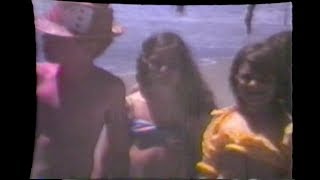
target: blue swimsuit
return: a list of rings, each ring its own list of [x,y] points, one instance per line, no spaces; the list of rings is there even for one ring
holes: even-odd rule
[[[131,136],[132,134],[134,140],[134,144],[137,145],[138,148],[143,149],[154,146],[161,146],[166,145],[169,139],[181,139],[179,140],[185,139],[181,131],[180,129],[180,131],[176,128],[161,128],[148,121],[141,119],[137,119],[132,122],[131,129]]]

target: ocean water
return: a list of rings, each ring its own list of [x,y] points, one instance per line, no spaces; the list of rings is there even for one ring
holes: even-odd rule
[[[199,65],[212,64],[228,59],[232,58],[239,49],[246,44],[262,40],[275,33],[285,30],[292,30],[292,7],[291,3],[277,3],[273,4],[261,4],[257,5],[252,22],[252,34],[247,35],[244,21],[247,5],[195,5],[185,6],[186,10],[184,15],[178,14],[175,10],[176,7],[171,5],[138,5],[112,4],[114,11],[115,21],[123,26],[125,30],[124,34],[116,38],[113,43],[100,57],[95,60],[95,64],[117,75],[121,76],[135,73],[136,65],[136,60],[141,49],[142,42],[152,34],[159,32],[169,31],[178,33],[186,42],[191,50],[195,60]],[[55,2],[50,0],[33,0],[35,16],[39,16],[49,10]],[[37,38],[38,44],[38,59],[42,60],[43,56],[41,48],[41,38]]]

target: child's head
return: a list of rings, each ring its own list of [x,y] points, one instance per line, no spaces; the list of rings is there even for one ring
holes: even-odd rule
[[[287,102],[291,93],[291,33],[280,33],[272,36],[263,42],[249,45],[241,49],[236,56],[233,64],[231,70],[230,80],[232,89],[236,97],[239,104],[242,105],[254,108],[265,107],[269,105],[282,103],[291,107],[291,102]]]
[[[137,61],[137,79],[141,91],[147,99],[161,99],[158,97],[164,97],[172,99],[171,104],[175,106],[185,113],[192,114],[189,116],[198,116],[203,113],[208,114],[215,106],[212,94],[203,80],[197,66],[193,60],[190,50],[182,38],[177,34],[170,32],[165,32],[153,35],[144,41],[142,47],[142,52]],[[159,109],[155,109],[156,113],[160,113]]]

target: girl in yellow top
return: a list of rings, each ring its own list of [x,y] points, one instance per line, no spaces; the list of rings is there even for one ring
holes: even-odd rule
[[[237,55],[232,66],[230,80],[232,88],[237,100],[237,105],[232,107],[212,111],[213,118],[206,130],[203,136],[202,149],[202,161],[197,164],[197,169],[201,177],[216,178],[235,178],[248,179],[252,178],[267,179],[290,178],[291,174],[292,131],[290,91],[291,91],[291,32],[282,32],[272,36],[264,42],[251,45],[244,47]]]

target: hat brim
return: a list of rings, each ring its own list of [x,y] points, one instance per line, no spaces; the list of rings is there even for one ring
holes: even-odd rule
[[[42,33],[51,35],[63,37],[68,38],[87,37],[89,36],[84,36],[76,34],[73,33],[63,26],[60,25],[47,19],[48,18],[40,17],[42,18],[37,18],[35,21],[35,26],[36,30]],[[122,35],[124,32],[124,30],[122,26],[118,24],[113,24],[112,27],[112,36],[114,36],[114,37]]]
[[[78,36],[74,34],[64,27],[47,19],[47,18],[42,17],[35,19],[35,26],[36,30],[42,33],[57,36],[72,38],[70,37],[75,37]]]

